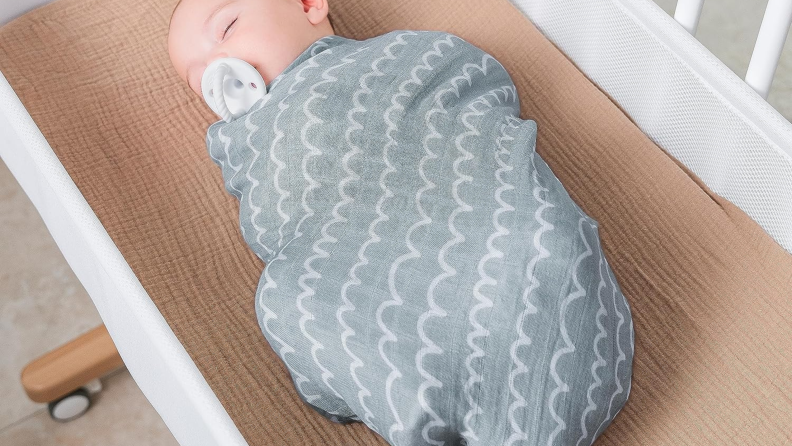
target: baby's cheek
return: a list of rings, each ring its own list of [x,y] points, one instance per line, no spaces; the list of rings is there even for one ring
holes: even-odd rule
[[[283,59],[271,54],[266,54],[262,51],[251,61],[249,61],[261,75],[267,85],[269,85],[289,64],[291,60],[284,64],[282,61]]]

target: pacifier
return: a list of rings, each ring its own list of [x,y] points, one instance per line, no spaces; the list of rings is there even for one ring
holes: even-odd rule
[[[266,86],[262,77],[254,67],[245,61],[237,58],[219,58],[209,64],[202,75],[201,88],[203,97],[208,106],[225,121],[229,122],[247,113],[253,105],[267,93]]]

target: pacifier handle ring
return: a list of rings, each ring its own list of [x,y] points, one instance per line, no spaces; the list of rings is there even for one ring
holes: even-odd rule
[[[253,104],[268,94],[263,78],[256,68],[242,59],[226,57],[214,60],[204,71],[201,78],[201,93],[205,102],[217,116],[227,123],[249,112]]]
[[[227,122],[231,122],[233,116],[227,106],[223,92],[223,82],[226,75],[231,71],[229,66],[224,63],[218,64],[218,66],[213,75],[213,89],[212,93],[219,115]]]

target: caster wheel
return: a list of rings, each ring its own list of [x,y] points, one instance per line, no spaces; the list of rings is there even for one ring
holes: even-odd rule
[[[91,404],[91,398],[89,392],[83,387],[82,387],[55,401],[48,403],[48,408],[51,418],[60,422],[67,422],[82,416],[89,408]]]

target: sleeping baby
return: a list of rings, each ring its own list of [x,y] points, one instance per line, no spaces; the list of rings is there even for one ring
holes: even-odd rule
[[[206,136],[208,153],[221,170],[226,190],[240,201],[240,229],[247,244],[265,263],[255,295],[255,309],[263,335],[288,369],[300,399],[335,423],[363,422],[392,445],[589,445],[603,432],[626,403],[630,391],[634,344],[631,311],[601,248],[598,223],[577,206],[535,149],[537,124],[521,118],[517,90],[505,68],[490,55],[461,38],[447,32],[398,30],[361,41],[335,35],[329,20],[327,0],[182,0],[175,10],[169,32],[169,53],[176,72],[199,96],[206,66],[219,58],[238,58],[250,64],[265,82],[266,93],[243,115],[209,125]]]

